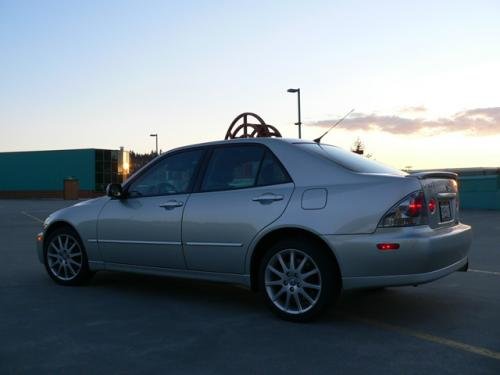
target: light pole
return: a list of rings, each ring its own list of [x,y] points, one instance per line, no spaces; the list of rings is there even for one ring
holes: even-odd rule
[[[294,124],[297,125],[298,125],[298,131],[299,139],[301,139],[301,124],[302,126],[301,119],[301,107],[300,92],[300,88],[294,89],[291,88],[286,91],[289,93],[297,93],[298,103],[298,122]]]
[[[151,137],[155,137],[156,139],[156,154],[158,157],[158,134],[150,134]]]

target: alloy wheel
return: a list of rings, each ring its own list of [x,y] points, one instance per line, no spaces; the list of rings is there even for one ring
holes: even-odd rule
[[[52,239],[47,248],[47,263],[51,273],[60,280],[69,281],[77,277],[83,266],[83,253],[81,248],[77,239],[70,235],[66,234],[60,234]]]
[[[308,311],[314,307],[320,298],[322,287],[321,273],[319,268],[312,258],[302,251],[295,249],[285,249],[275,254],[268,262],[265,269],[265,289],[269,298],[276,307],[289,314],[302,314]]]

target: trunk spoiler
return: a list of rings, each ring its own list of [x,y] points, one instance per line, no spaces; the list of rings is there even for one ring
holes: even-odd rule
[[[430,171],[428,172],[419,172],[410,174],[406,177],[415,177],[419,179],[439,178],[452,179],[457,180],[458,176],[458,174],[452,172],[440,171]]]

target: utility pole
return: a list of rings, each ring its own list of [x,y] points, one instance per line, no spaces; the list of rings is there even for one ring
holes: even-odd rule
[[[155,137],[156,139],[156,153],[157,157],[159,155],[158,152],[158,135],[157,133],[155,134],[150,134],[151,137]]]
[[[298,122],[294,124],[297,125],[298,125],[298,134],[300,140],[301,138],[301,124],[302,126],[301,119],[301,103],[300,92],[300,88],[294,89],[291,88],[287,90],[287,92],[292,93],[297,93],[298,105]]]

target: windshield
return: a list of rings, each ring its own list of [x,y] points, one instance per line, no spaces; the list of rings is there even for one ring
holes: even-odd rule
[[[298,146],[310,152],[326,158],[352,171],[362,173],[376,173],[403,176],[407,175],[406,173],[399,170],[359,155],[355,153],[335,146],[323,144],[311,143],[299,143]]]

